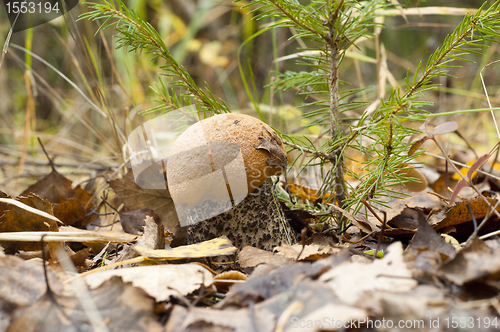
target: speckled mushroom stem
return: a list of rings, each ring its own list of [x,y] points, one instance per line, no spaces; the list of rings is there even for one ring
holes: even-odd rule
[[[272,250],[273,248],[282,244],[290,244],[295,241],[295,237],[294,232],[287,221],[278,201],[276,193],[269,183],[269,181],[265,181],[264,183],[253,191],[240,203],[230,210],[209,219],[200,222],[187,228],[187,239],[188,243],[196,243],[208,240],[225,235],[232,241],[235,246],[241,249],[246,246],[251,246],[266,250]]]

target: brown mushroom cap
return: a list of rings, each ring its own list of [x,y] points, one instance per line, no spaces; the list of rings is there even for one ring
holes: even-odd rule
[[[167,179],[172,197],[177,204],[200,204],[208,194],[213,201],[222,200],[227,200],[229,185],[227,187],[223,177],[232,179],[233,183],[238,182],[238,186],[231,186],[230,192],[233,197],[240,196],[245,190],[244,196],[260,186],[269,176],[281,174],[284,170],[282,167],[269,164],[270,153],[264,149],[255,147],[262,143],[263,139],[272,140],[274,136],[277,140],[273,140],[282,149],[286,164],[286,150],[273,129],[258,119],[244,114],[229,113],[214,116],[203,120],[191,126],[177,138],[171,149],[167,164]],[[225,173],[221,179],[221,172],[215,172],[223,168]],[[240,193],[235,191],[236,187],[241,188]]]

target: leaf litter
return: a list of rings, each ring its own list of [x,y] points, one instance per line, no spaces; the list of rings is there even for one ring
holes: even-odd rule
[[[451,206],[441,208],[439,200],[429,198],[428,190],[413,194],[407,199],[383,202],[378,211],[385,210],[386,226],[382,234],[380,221],[370,212],[347,216],[355,226],[343,234],[303,232],[306,236],[302,243],[276,246],[273,252],[246,246],[239,252],[227,238],[217,238],[197,244],[171,247],[175,211],[166,192],[142,189],[135,184],[130,173],[118,179],[107,179],[111,188],[124,205],[118,215],[116,232],[99,224],[106,219],[92,212],[102,206],[93,195],[78,187],[72,189],[72,183],[54,170],[13,202],[8,195],[0,193],[0,331],[75,331],[104,328],[109,331],[302,331],[343,330],[334,324],[349,322],[352,331],[368,328],[375,322],[407,320],[423,322],[420,331],[447,331],[445,322],[455,316],[490,324],[478,330],[488,330],[499,325],[500,266],[498,237],[485,241],[480,239],[498,225],[498,217],[491,211],[497,200],[493,197],[460,198]],[[59,263],[55,252],[63,248],[80,272]],[[49,260],[40,258],[41,241],[48,244]],[[215,263],[218,256],[233,257],[233,263]],[[365,254],[383,248],[380,258]],[[308,222],[317,223],[319,219],[309,215]],[[374,330],[384,331],[395,330],[380,326]],[[477,228],[486,219],[485,228]],[[291,209],[286,215],[296,216]],[[47,270],[47,279],[43,271],[44,264]]]

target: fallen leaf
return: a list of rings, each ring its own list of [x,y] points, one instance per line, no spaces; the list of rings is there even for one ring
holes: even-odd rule
[[[27,196],[34,194],[54,204],[58,204],[63,203],[72,198],[75,198],[82,206],[86,211],[90,212],[93,206],[92,201],[92,196],[85,190],[79,187],[79,186],[73,189],[71,181],[59,173],[55,169],[52,172],[36,183],[27,188],[20,196]]]
[[[216,305],[217,308],[232,307],[242,307],[247,306],[251,303],[257,303],[289,290],[298,281],[308,277],[312,278],[317,276],[327,270],[336,266],[340,266],[342,262],[344,262],[349,259],[349,255],[346,250],[343,252],[333,255],[325,259],[319,260],[313,263],[295,263],[277,268],[273,266],[263,265],[258,265],[244,284],[237,284],[233,286],[223,301]]]
[[[195,244],[177,247],[176,248],[168,249],[154,250],[138,246],[133,247],[141,256],[156,259],[175,259],[192,258],[207,257],[231,255],[238,249],[233,246],[231,241],[226,236],[221,237]]]
[[[320,280],[327,282],[341,301],[346,304],[353,305],[364,296],[364,293],[375,290],[384,290],[388,292],[400,292],[407,291],[415,287],[417,283],[412,277],[411,271],[405,265],[402,254],[403,250],[401,242],[395,242],[388,247],[384,257],[369,264],[355,263],[344,263],[328,271],[321,276]]]
[[[200,284],[204,284],[206,288],[213,283],[213,276],[208,270],[197,264],[184,264],[180,265],[168,265],[142,266],[112,270],[107,270],[94,273],[85,276],[85,280],[91,289],[95,289],[108,280],[116,276],[121,278],[125,282],[129,282],[136,287],[142,288],[145,292],[158,301],[166,301],[172,296],[186,295],[200,288]]]
[[[410,191],[403,186],[399,185],[390,187],[395,197],[384,196],[377,198],[377,203],[372,201],[368,202],[382,220],[384,216],[382,212],[385,212],[386,216],[386,223],[390,222],[393,218],[401,213],[406,207],[411,198],[419,194]],[[382,223],[369,211],[364,206],[356,216],[356,217],[361,218],[367,216],[368,222],[371,224],[374,231],[380,230]]]
[[[341,208],[336,205],[332,204],[328,204],[333,210],[339,212],[358,228],[366,233],[370,233],[374,231],[380,230],[380,228],[376,226],[372,223],[364,221],[359,215],[358,218],[355,217],[350,213]]]
[[[446,278],[457,285],[462,285],[475,281],[493,280],[497,282],[500,278],[500,255],[492,250],[481,240],[477,236],[473,236],[472,240],[458,252],[454,259],[445,264],[440,271]]]
[[[302,324],[300,331],[302,332],[317,331],[324,331],[326,330],[331,331],[344,330],[344,327],[337,325],[337,322],[347,322],[348,326],[361,326],[360,320],[364,321],[368,314],[366,310],[343,304],[329,303],[304,316],[300,317],[300,321],[305,322],[321,322],[322,328],[313,324]],[[293,331],[294,323],[293,320],[287,325],[291,328],[287,330]],[[298,317],[294,316],[296,319],[295,324],[298,325],[299,319]]]
[[[452,244],[446,242],[443,237],[437,234],[429,224],[423,215],[418,215],[418,230],[413,238],[404,254],[404,258],[407,263],[414,271],[415,276],[424,277],[420,275],[428,273],[435,275],[443,263],[443,262],[456,256],[456,251]]]
[[[488,213],[489,205],[493,206],[496,204],[496,200],[488,197],[485,199],[490,203],[488,205],[480,196],[475,198],[470,198],[461,200],[449,208],[442,211],[432,217],[433,221],[432,223],[434,229],[439,230],[449,226],[453,226],[472,221],[472,217],[467,209],[467,205],[469,205],[476,219],[483,218]],[[500,206],[496,209],[500,211]]]
[[[99,215],[94,212],[91,208],[85,208],[81,201],[75,198],[71,198],[66,201],[58,204],[54,204],[54,215],[62,221],[65,225],[69,225],[80,228],[84,228],[88,225],[93,223],[98,219]]]
[[[262,302],[255,305],[254,307],[256,311],[262,310],[273,313],[278,317],[276,326],[276,330],[280,330],[289,332],[296,331],[302,331],[312,327],[315,320],[308,320],[309,318],[316,317],[322,320],[322,323],[330,322],[334,324],[336,319],[345,313],[343,309],[354,308],[343,304],[335,295],[331,289],[325,283],[314,281],[308,278],[297,278],[296,283],[287,290]],[[321,308],[330,307],[337,309],[324,316]],[[324,324],[322,330],[328,330]],[[357,312],[365,312],[362,308]],[[318,332],[320,329],[319,324],[317,324]]]
[[[31,305],[43,296],[47,289],[42,263],[27,262],[16,256],[9,255],[0,258],[0,318],[2,315],[2,311],[9,316],[17,308]],[[47,266],[48,272],[48,281],[51,287],[55,291],[62,291],[62,285],[60,281],[52,270],[51,266]]]
[[[145,225],[143,227],[143,234],[138,240],[136,245],[139,246],[154,250],[159,249],[165,249],[165,239],[164,228],[162,224],[158,225],[157,221],[153,217],[146,215],[143,221]]]
[[[311,202],[315,202],[320,198],[318,195],[318,190],[313,189],[306,186],[291,182],[289,184],[289,189],[291,193],[298,196],[299,198],[311,201]],[[329,198],[330,194],[329,193],[325,193],[322,197],[323,201]]]
[[[149,209],[139,209],[141,210],[136,210],[128,212],[118,212],[120,219],[121,224],[123,229],[126,233],[139,235],[143,234],[145,224],[145,220],[146,216],[150,216],[154,218],[157,223],[161,224],[160,219],[154,212],[153,210]]]
[[[283,266],[291,263],[293,260],[285,257],[282,255],[278,255],[268,251],[249,246],[245,246],[238,254],[238,259],[239,263],[242,268],[255,267],[261,264],[264,264],[276,266]]]
[[[259,331],[259,332],[274,331],[275,321],[275,315],[267,311],[262,310],[250,312],[247,308],[234,310],[230,309],[222,310],[216,310],[205,308],[192,307],[190,310],[176,304],[173,309],[165,328],[167,332],[191,331],[216,332],[236,332]]]
[[[12,322],[7,331],[21,332],[86,331],[96,330],[105,327],[109,331],[137,331],[160,332],[162,329],[156,318],[154,311],[154,302],[144,291],[123,282],[118,278],[112,278],[97,289],[89,291],[90,297],[98,312],[93,312],[92,324],[87,316],[89,308],[85,311],[82,306],[87,304],[81,302],[74,296],[51,295],[47,294],[31,306],[16,310],[12,317]]]
[[[303,260],[314,261],[328,256],[337,253],[341,251],[341,249],[332,247],[328,245],[310,244],[304,246],[304,247],[300,244],[296,244],[292,246],[285,244],[274,249],[277,253],[285,256],[286,258],[296,260],[298,256],[298,261],[299,260]],[[300,258],[298,255],[300,254]]]
[[[9,199],[1,199],[3,203],[10,203],[8,208],[0,218],[0,237],[6,232],[45,231],[58,232],[57,219],[52,214],[52,205],[47,201],[37,196],[31,196],[29,197],[19,197],[15,200]],[[40,242],[25,242],[21,243],[15,242],[2,242],[2,247],[6,248],[28,251],[40,250]]]
[[[429,139],[430,138],[426,136],[414,142],[411,146],[408,152],[408,156],[412,156],[421,146],[423,143]]]
[[[439,125],[434,128],[434,130],[430,131],[427,130],[427,122],[423,124],[419,129],[423,129],[424,126],[426,132],[433,135],[438,135],[450,133],[456,131],[459,127],[458,123],[453,121],[449,121],[451,122],[446,122]]]
[[[446,291],[433,285],[425,284],[416,287],[406,292],[394,293],[383,291],[377,291],[371,292],[360,301],[359,305],[375,316],[372,321],[385,319],[386,321],[391,320],[394,322],[410,320],[416,324],[420,324],[420,329],[416,325],[412,326],[413,330],[426,330],[422,328],[429,327],[429,317],[434,317],[438,313],[446,309],[448,302]],[[388,330],[398,330],[395,326],[394,328]],[[400,329],[404,331],[410,329]],[[424,320],[425,324],[421,324]]]
[[[178,219],[173,201],[167,189],[145,189],[138,186],[135,182],[132,172],[130,171],[120,179],[116,180],[108,180],[108,182],[115,192],[123,201],[128,211],[129,210],[152,209],[160,218],[165,229],[172,232],[178,223]]]

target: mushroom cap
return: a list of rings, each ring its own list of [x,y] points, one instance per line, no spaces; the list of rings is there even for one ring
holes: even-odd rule
[[[248,115],[231,113],[212,116],[193,125],[180,135],[173,144],[167,161],[167,177],[170,193],[176,204],[187,204],[192,207],[200,204],[208,198],[212,201],[228,201],[230,194],[237,205],[249,193],[262,184],[269,176],[281,174],[286,166],[286,151],[281,141],[273,129],[258,119]],[[276,163],[272,155],[282,153],[281,163]]]

